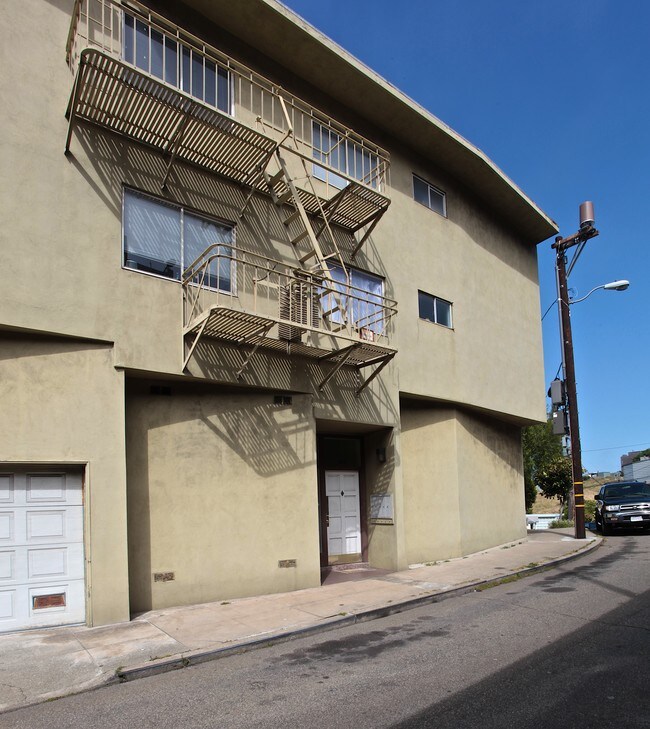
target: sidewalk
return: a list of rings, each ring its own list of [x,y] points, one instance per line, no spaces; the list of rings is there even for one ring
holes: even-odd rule
[[[304,635],[330,630],[467,592],[482,584],[570,559],[598,546],[600,538],[588,532],[586,541],[574,540],[570,529],[531,532],[522,540],[464,557],[392,573],[371,570],[336,573],[324,586],[286,593],[153,611],[141,615],[130,622],[95,628],[74,626],[0,635],[0,712],[62,696],[120,680],[128,680],[216,658]]]

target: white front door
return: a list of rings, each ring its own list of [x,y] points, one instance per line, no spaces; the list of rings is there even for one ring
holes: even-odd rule
[[[81,473],[19,469],[9,470],[5,468],[0,473],[0,632],[84,622],[85,616],[82,479]]]
[[[328,514],[327,540],[329,558],[350,555],[354,555],[361,559],[361,536],[359,486],[359,473],[352,471],[325,471]]]

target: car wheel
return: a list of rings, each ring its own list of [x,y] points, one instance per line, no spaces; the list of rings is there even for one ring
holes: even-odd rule
[[[605,523],[604,518],[601,522],[601,532],[603,536],[608,536],[610,535],[612,530],[611,526]]]

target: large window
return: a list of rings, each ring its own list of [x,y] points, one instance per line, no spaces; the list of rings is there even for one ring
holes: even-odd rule
[[[312,142],[314,159],[350,177],[373,187],[378,188],[378,179],[379,159],[377,155],[365,149],[360,145],[344,138],[327,127],[313,120],[312,125]],[[331,170],[327,170],[315,163],[313,169],[314,176],[338,188],[344,188],[349,182]]]
[[[187,46],[151,27],[146,23],[125,12],[124,20],[123,57],[125,61],[178,88],[196,98],[228,114],[233,114],[232,80],[228,70]]]
[[[383,279],[367,272],[348,267],[349,283],[352,288],[348,289],[346,275],[342,267],[336,264],[329,264],[331,279],[341,285],[333,287],[341,294],[333,294],[323,297],[323,312],[331,311],[330,320],[339,323],[344,321],[338,303],[345,310],[353,327],[367,332],[382,333],[385,327],[383,319],[384,311],[382,304],[383,290]]]
[[[446,216],[446,194],[429,183],[413,174],[413,192],[415,200],[443,216]]]
[[[418,290],[419,319],[420,318],[452,329],[452,304],[448,301],[424,292]]]
[[[225,244],[214,251],[223,255],[211,264],[205,283],[213,288],[228,292],[233,290],[233,265],[230,257],[233,240],[233,227],[187,211],[183,208],[125,188],[124,195],[123,224],[124,265],[128,268],[180,280],[183,270],[198,258],[209,245],[216,244]]]

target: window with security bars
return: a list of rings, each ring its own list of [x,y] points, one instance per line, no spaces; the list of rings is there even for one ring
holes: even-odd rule
[[[327,182],[337,188],[344,188],[349,181],[331,170],[335,170],[374,188],[379,188],[379,157],[358,143],[343,137],[324,125],[313,120],[312,125],[312,136],[313,158],[333,169],[327,170],[319,164],[313,164],[313,173],[315,177]]]
[[[157,30],[141,20],[125,12],[124,17],[123,48],[123,60],[227,114],[233,114],[233,83],[229,70],[206,57],[194,49]]]

